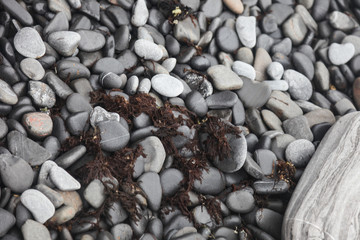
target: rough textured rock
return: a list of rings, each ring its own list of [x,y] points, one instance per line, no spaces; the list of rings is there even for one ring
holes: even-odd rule
[[[310,161],[301,178],[292,196],[285,214],[282,230],[282,239],[358,239],[360,235],[358,224],[358,217],[360,213],[359,205],[360,201],[358,197],[360,193],[360,188],[358,184],[360,177],[358,173],[360,166],[359,160],[360,154],[359,132],[360,130],[360,113],[351,113],[339,119],[337,123],[329,130]]]

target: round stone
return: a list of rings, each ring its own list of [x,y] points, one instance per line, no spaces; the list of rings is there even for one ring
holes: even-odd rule
[[[233,12],[237,14],[242,14],[244,10],[244,8],[243,4],[241,0],[223,0],[223,1],[228,8]]]
[[[149,12],[146,5],[146,1],[144,0],[137,0],[133,9],[133,14],[131,20],[131,22],[134,26],[139,27],[145,25],[149,17]]]
[[[256,74],[255,70],[253,66],[247,63],[240,61],[235,61],[232,66],[232,70],[240,76],[242,76],[248,78],[252,80],[255,80]]]
[[[300,73],[294,70],[290,69],[286,70],[284,74],[284,78],[287,82],[289,86],[289,92],[292,98],[296,100],[309,100],[312,95],[313,91],[312,85],[310,81],[307,77]]]
[[[215,39],[216,39],[217,44],[220,48],[222,50],[228,53],[231,53],[235,51],[239,48],[240,44],[239,39],[236,33],[232,28],[225,26],[223,26],[217,30]]]
[[[13,105],[14,105],[18,102],[18,98],[16,94],[13,90],[11,86],[6,82],[4,80],[0,79],[0,101],[6,104]]]
[[[163,54],[162,49],[156,44],[150,41],[143,39],[137,39],[134,45],[134,50],[135,52],[138,56],[147,60],[159,61],[162,58]]]
[[[351,43],[340,44],[336,43],[332,43],[329,48],[328,52],[328,56],[331,63],[335,65],[341,65],[346,63],[351,60],[351,59],[354,55],[355,51],[355,48],[353,44]]]
[[[182,82],[178,80],[178,79],[167,74],[158,74],[153,77],[152,76],[151,82],[152,88],[160,94],[167,97],[175,97],[179,95],[183,92],[184,88]]]
[[[91,206],[95,208],[98,208],[102,205],[106,198],[105,193],[105,187],[101,181],[97,179],[92,180],[85,189],[83,194],[85,199]]]
[[[48,230],[44,225],[38,222],[31,219],[29,219],[22,225],[21,230],[22,234],[25,240],[37,240],[41,239],[44,240],[48,240],[52,239]]]
[[[2,208],[0,208],[0,237],[2,237],[15,225],[16,221],[16,220],[15,216],[11,213]]]
[[[26,129],[28,133],[32,136],[36,138],[43,138],[51,134],[52,132],[53,127],[53,123],[51,118],[48,114],[39,112],[31,112],[33,113],[28,113],[23,115],[23,125]]]
[[[80,41],[78,46],[79,50],[87,52],[93,52],[99,50],[104,47],[105,43],[105,38],[103,34],[94,31],[88,30],[80,30],[76,32],[79,34],[80,34]]]
[[[233,192],[229,193],[226,199],[226,204],[229,209],[237,213],[241,213],[242,214],[250,212],[255,206],[255,200],[253,196],[250,191],[244,190],[240,190]]]
[[[234,72],[230,69],[223,65],[216,65],[209,68],[208,68],[207,72],[213,80],[213,83],[216,89],[221,91],[226,90],[236,90],[240,89],[243,85],[243,82],[241,78]]]
[[[49,35],[48,40],[49,45],[54,48],[57,52],[64,56],[70,56],[74,54],[78,46],[81,39],[81,37],[79,33],[71,31],[57,31],[59,32],[54,32]]]
[[[286,147],[285,154],[287,161],[291,162],[295,167],[300,168],[306,167],[307,164],[310,160],[315,151],[315,147],[314,145],[311,141],[304,139],[299,139],[292,142]]]
[[[130,139],[130,135],[128,131],[120,122],[114,121],[103,121],[97,124],[100,130],[101,142],[100,140],[101,147],[103,150],[113,152],[121,149],[126,146]]]
[[[45,45],[39,34],[34,28],[29,27],[25,27],[23,28],[17,32],[14,38],[14,46],[17,51],[22,55],[25,57],[34,58],[38,58],[42,57],[45,53],[46,50]]]
[[[53,166],[50,170],[50,178],[51,180],[57,188],[63,191],[72,191],[80,189],[81,186],[79,182],[74,178],[66,171],[62,168],[57,166]]]
[[[238,35],[241,42],[245,47],[252,48],[256,45],[256,18],[253,16],[248,17],[246,16],[239,16],[236,20],[236,30]]]
[[[33,80],[40,80],[44,77],[45,73],[45,71],[40,62],[32,58],[24,58],[20,63],[20,68],[25,75],[29,78]]]
[[[25,191],[22,194],[20,199],[22,204],[31,212],[37,222],[44,223],[53,216],[55,212],[55,208],[53,204],[51,202],[44,194],[37,190],[33,189],[29,189]]]

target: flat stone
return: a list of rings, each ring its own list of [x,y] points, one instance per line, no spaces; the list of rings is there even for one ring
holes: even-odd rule
[[[253,183],[253,187],[256,193],[259,194],[275,195],[282,194],[286,193],[289,189],[290,187],[288,183],[286,181],[282,180],[264,179],[266,180],[260,180],[256,181]]]
[[[82,112],[86,111],[87,112],[91,112],[92,110],[92,108],[90,104],[86,98],[80,94],[78,93],[72,93],[71,96],[70,94],[66,100],[66,104],[67,110],[72,113]]]
[[[261,107],[266,104],[266,103],[269,99],[271,94],[271,90],[269,86],[267,84],[260,82],[253,81],[245,78],[243,80],[243,85],[241,89],[237,91],[236,92],[241,100],[245,107],[250,108],[252,107],[255,108]]]
[[[63,60],[57,63],[57,76],[63,80],[67,79],[71,80],[79,78],[88,78],[90,77],[90,73],[89,69],[82,64],[78,62],[67,60]]]
[[[43,35],[46,36],[51,33],[53,32],[60,31],[68,31],[69,29],[69,23],[66,14],[62,11],[60,12],[58,12],[44,28],[43,31]]]
[[[55,212],[55,208],[53,204],[51,202],[44,194],[37,190],[33,189],[28,189],[21,194],[21,198],[20,199],[22,204],[31,212],[37,222],[44,223],[53,216]]]
[[[276,16],[276,18],[278,25],[282,25],[286,19],[288,19],[294,12],[294,10],[292,6],[286,4],[280,3],[274,3],[270,5],[268,10],[275,16]]]
[[[240,61],[235,61],[232,66],[232,70],[240,76],[246,77],[247,78],[251,80],[255,80],[256,74],[254,67],[253,68],[250,64]]]
[[[299,45],[304,39],[307,32],[307,28],[300,14],[296,13],[295,13],[283,24],[282,28],[285,36],[290,38],[292,41],[293,45]]]
[[[163,56],[163,53],[160,47],[156,44],[150,41],[143,39],[137,39],[134,45],[134,50],[135,52],[138,56],[147,60],[159,61]]]
[[[181,42],[188,41],[192,42],[196,44],[200,39],[200,30],[199,25],[196,19],[195,18],[193,22],[193,19],[189,17],[186,17],[184,20],[180,21],[175,25],[173,30],[174,32],[174,36],[177,40]]]
[[[288,134],[281,134],[283,135],[279,135],[273,138],[271,142],[271,151],[274,152],[278,159],[285,160],[286,160],[285,155],[285,151],[287,146],[292,142],[296,140],[294,137]]]
[[[113,152],[121,149],[127,145],[130,139],[130,135],[128,131],[120,122],[114,121],[103,121],[98,124],[98,126],[100,130],[101,142],[100,142],[102,150]]]
[[[150,172],[148,171],[159,173],[161,170],[165,160],[166,156],[165,150],[163,145],[159,138],[155,136],[150,136],[139,142],[139,144],[143,147],[143,151],[146,155],[146,157],[139,157],[144,163],[144,171],[146,172]]]
[[[340,44],[336,43],[332,43],[329,48],[328,53],[328,57],[332,64],[337,65],[341,65],[346,63],[351,60],[355,53],[355,48],[353,44],[351,43]]]
[[[206,98],[206,102],[209,109],[220,109],[232,107],[237,101],[238,99],[238,97],[234,92],[230,91],[221,91],[223,92],[218,92]]]
[[[292,61],[297,71],[298,71],[303,74],[310,80],[312,80],[314,76],[315,71],[314,66],[312,62],[308,56],[300,52],[295,52],[292,56]]]
[[[322,123],[325,122],[333,124],[336,120],[334,115],[330,110],[326,109],[318,109],[307,113],[304,116],[307,118],[309,125],[310,128],[316,124]]]
[[[183,92],[184,88],[183,84],[176,78],[166,74],[158,74],[154,76],[153,76],[151,80],[151,82],[152,88],[160,94],[167,97],[175,97],[179,95]]]
[[[285,156],[287,160],[288,161],[292,163],[295,167],[300,168],[306,167],[307,164],[310,160],[315,151],[315,147],[311,141],[304,139],[299,139],[294,141],[288,145],[285,151]]]
[[[275,154],[270,150],[266,149],[257,149],[254,153],[253,157],[260,167],[261,168],[264,175],[270,175],[275,173],[276,171],[276,162],[277,158]]]
[[[46,50],[45,45],[39,34],[34,28],[28,27],[24,27],[15,34],[14,39],[14,46],[15,48],[22,56],[32,58],[39,58],[43,56],[44,56]]]
[[[325,91],[329,90],[330,86],[330,75],[329,71],[326,66],[322,61],[319,61],[315,63],[315,76],[314,81],[316,85],[321,91]]]
[[[191,91],[190,93],[186,95],[185,104],[186,102],[186,107],[191,111],[198,115],[200,117],[201,117],[205,116],[208,111],[208,107],[206,101],[203,97],[200,92],[196,91]]]
[[[50,152],[49,152],[43,147],[36,142],[29,138],[28,138],[19,132],[15,130],[13,131],[12,131],[7,135],[8,147],[11,153],[23,159],[28,162],[31,166],[36,166],[40,165],[50,158],[51,156]]]
[[[230,53],[234,52],[235,51],[239,48],[240,44],[240,42],[237,34],[234,29],[231,28],[226,26],[224,26],[217,29],[215,39],[219,48],[225,52]]]
[[[236,30],[238,34],[239,38],[241,42],[245,47],[252,48],[256,45],[256,18],[252,16],[250,17],[243,16],[239,16],[236,20]]]
[[[354,45],[355,49],[354,57],[355,56],[357,55],[360,54],[360,37],[358,36],[352,35],[348,35],[342,40],[342,44],[348,43],[352,43]]]
[[[0,101],[3,103],[11,105],[15,105],[18,101],[18,97],[12,88],[8,83],[1,79],[0,80]]]
[[[28,219],[23,225],[21,228],[21,231],[23,236],[25,240],[36,240],[40,239],[45,240],[50,240],[52,239],[49,231],[44,225],[38,222],[31,219]]]
[[[105,44],[105,38],[103,35],[103,34],[93,31],[89,30],[78,30],[77,33],[80,34],[80,41],[78,46],[79,50],[87,52],[93,52],[99,50],[103,48]]]
[[[243,82],[241,78],[235,73],[223,65],[217,65],[210,67],[207,71],[208,75],[209,74],[213,81],[213,83],[216,89],[221,91],[226,90],[237,90],[241,88],[243,86]]]
[[[297,117],[285,120],[282,125],[283,128],[286,133],[291,135],[297,139],[306,139],[310,141],[314,140],[313,139],[313,135],[310,129],[310,127],[307,118],[304,116],[297,116]]]
[[[0,237],[2,237],[15,225],[16,221],[16,219],[14,215],[6,210],[2,208],[0,208]]]
[[[301,4],[300,4],[295,7],[295,12],[299,14],[307,27],[312,31],[315,32],[319,31],[318,30],[318,25],[316,21],[313,18],[309,12],[306,8],[306,7]]]
[[[32,58],[24,58],[20,63],[20,68],[25,75],[29,78],[33,80],[40,80],[44,77],[45,73],[45,71],[40,62]]]
[[[200,206],[196,206],[192,211],[192,213],[194,217],[194,222],[197,224],[211,228],[214,228],[216,225],[215,219],[212,218],[209,213],[206,207]],[[175,239],[181,239],[192,236],[191,233],[186,233],[182,234],[181,231],[185,229],[183,228],[184,229],[180,230],[174,235]]]
[[[120,238],[124,240],[131,240],[133,236],[133,231],[130,225],[123,223],[115,225],[111,228],[111,232],[114,238],[118,239]]]
[[[237,213],[241,213],[242,214],[250,212],[255,206],[255,200],[253,196],[249,191],[245,190],[240,190],[232,192],[231,193],[227,195],[226,202],[227,207],[231,210]]]
[[[285,120],[289,118],[291,118],[302,115],[303,113],[300,107],[285,94],[280,91],[273,91],[267,103],[266,102],[266,107],[275,113],[281,120]]]
[[[59,32],[54,32],[49,35],[48,40],[49,45],[54,48],[57,52],[64,56],[70,56],[74,54],[78,46],[81,39],[81,35],[76,32],[70,31],[57,31]]]
[[[89,117],[89,113],[87,112],[78,112],[70,115],[66,120],[66,125],[69,132],[74,135],[77,136],[81,135],[84,132],[89,128],[88,121]]]
[[[93,72],[98,74],[112,72],[116,74],[121,74],[123,73],[125,69],[124,68],[120,62],[114,58],[110,57],[105,57],[96,61],[92,68],[92,70]]]
[[[54,167],[51,167],[49,175],[51,180],[57,188],[63,191],[71,191],[80,189],[81,186],[79,182],[74,178],[66,171],[62,168],[57,166],[52,166]]]
[[[257,179],[261,179],[264,178],[264,174],[261,168],[255,161],[251,156],[251,155],[248,151],[247,155],[246,160],[243,167],[246,172],[251,176]]]
[[[246,111],[245,118],[245,122],[250,130],[255,134],[258,136],[259,136],[265,133],[267,130],[266,126],[263,121],[261,117],[260,112],[257,108],[248,108]]]
[[[41,192],[51,201],[55,208],[57,208],[64,204],[64,199],[62,195],[51,188],[43,184],[39,184],[35,186],[36,190],[40,191]]]
[[[222,12],[223,8],[223,4],[221,0],[206,0],[202,5],[200,9],[201,9],[202,13],[203,11],[206,17],[211,19],[217,17]]]
[[[162,196],[162,189],[159,175],[156,173],[152,172],[148,172],[141,175],[138,180],[138,183],[141,189],[143,190],[147,197],[146,197],[150,208],[155,211],[159,210],[161,202]]]
[[[101,181],[97,179],[92,180],[85,189],[83,194],[86,201],[93,207],[97,209],[98,208],[102,205],[106,198],[105,193],[105,187]]]
[[[44,107],[51,108],[55,105],[56,101],[56,97],[54,91],[45,83],[38,81],[29,81],[29,88],[28,93],[33,100],[35,104],[39,107]]]
[[[309,100],[312,95],[313,91],[311,82],[310,81],[307,77],[300,73],[294,70],[289,69],[284,72],[284,78],[287,82],[289,86],[289,92],[292,98],[296,100]]]
[[[283,132],[282,126],[282,122],[281,121],[276,114],[269,110],[265,109],[261,111],[261,113],[262,117],[265,123],[270,129],[277,130],[281,132]]]
[[[359,113],[350,113],[339,119],[323,139],[315,152],[296,187],[285,213],[282,231],[282,239],[305,239],[310,236],[322,236],[326,238],[340,239],[351,239],[356,236],[358,231],[354,225],[343,224],[357,221],[356,209],[359,204],[359,200],[357,197],[358,188],[355,182],[359,181],[357,172],[358,170],[358,159],[360,155],[358,143],[355,139],[358,139],[360,117]],[[326,212],[327,217],[322,219],[317,218]],[[339,204],[339,196],[341,196],[341,201]]]

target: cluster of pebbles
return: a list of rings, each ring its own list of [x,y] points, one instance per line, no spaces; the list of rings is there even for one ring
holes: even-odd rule
[[[340,116],[356,111],[360,106],[360,0],[0,0],[0,239],[280,239],[283,215],[294,187],[323,137]],[[96,169],[88,170],[95,160],[93,150],[98,150],[101,156],[112,157],[125,149],[129,151],[141,145],[142,155],[136,158],[129,171],[136,191],[118,186],[122,177],[106,176],[83,181],[74,172],[84,167],[91,178],[92,171],[115,168],[105,161],[95,166]],[[155,99],[156,109],[170,111],[172,119],[184,119],[183,124],[174,124],[168,132],[179,134],[168,138],[158,133],[160,120],[155,127],[154,116],[149,116],[147,106],[136,106],[145,110],[135,116],[124,116],[106,107],[106,103],[93,102],[94,93],[109,101],[114,99],[135,109],[130,100],[140,96],[150,96]],[[187,144],[199,135],[197,126],[212,121],[217,124],[211,140],[203,133],[199,138],[213,145],[200,144],[197,153],[231,148],[230,154],[213,153],[204,166],[197,166],[194,151]],[[120,196],[122,192],[132,192],[135,210],[127,207],[131,204],[119,200],[110,201],[109,187]],[[82,139],[87,134],[99,142],[100,150]],[[231,131],[221,138],[215,131],[226,125]],[[185,114],[187,109],[193,113],[194,125],[184,124],[190,116]],[[171,204],[165,200],[178,198],[186,205]],[[79,142],[65,151],[70,138]],[[201,171],[201,177],[190,179],[191,172]],[[187,159],[188,168],[182,168],[177,161]],[[187,196],[176,194],[181,191]]]

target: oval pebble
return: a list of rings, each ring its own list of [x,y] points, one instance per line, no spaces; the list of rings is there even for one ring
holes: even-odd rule
[[[183,84],[177,79],[176,78],[166,74],[158,74],[154,76],[153,76],[151,80],[151,84],[152,88],[160,94],[167,97],[175,97],[179,95],[183,92],[184,88]]]
[[[25,27],[16,33],[16,34],[14,38],[14,46],[17,51],[22,55],[25,57],[34,58],[39,58],[43,56],[45,54],[46,50],[45,45],[39,34],[34,28],[29,27]]]
[[[24,58],[20,63],[20,68],[25,75],[29,78],[33,80],[40,80],[44,77],[45,73],[45,71],[40,62],[32,58]]]

